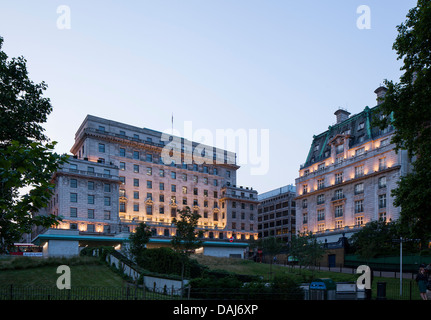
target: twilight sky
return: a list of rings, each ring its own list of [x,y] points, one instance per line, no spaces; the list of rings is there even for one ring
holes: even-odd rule
[[[397,35],[396,26],[405,20],[408,10],[417,4],[411,0],[308,0],[302,1],[280,0],[231,0],[55,1],[2,1],[0,5],[0,34],[4,39],[3,49],[10,57],[25,56],[29,75],[34,82],[44,81],[49,85],[45,96],[50,98],[54,109],[45,125],[47,135],[58,143],[57,152],[70,153],[75,133],[87,114],[161,131],[171,128],[171,116],[174,115],[174,128],[181,134],[191,129],[197,140],[203,131],[215,146],[223,147],[216,138],[218,132],[246,133],[246,141],[231,140],[235,146],[227,149],[238,153],[239,165],[237,180],[239,185],[252,187],[261,193],[295,182],[301,164],[305,162],[313,137],[335,123],[335,112],[340,106],[355,114],[376,104],[374,90],[386,79],[399,81],[401,63],[391,47]],[[370,11],[357,10],[364,4]]]

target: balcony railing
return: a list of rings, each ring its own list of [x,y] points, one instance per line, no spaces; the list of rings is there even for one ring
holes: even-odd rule
[[[75,169],[65,168],[60,168],[59,171],[61,172],[65,172],[78,174],[83,175],[95,177],[118,180],[119,178],[119,176],[117,176],[109,174],[92,172],[93,171],[88,171]]]
[[[380,153],[386,151],[385,149],[392,149],[391,144],[386,145],[382,146],[366,151],[361,154],[357,155],[353,155],[350,157],[334,163],[317,170],[308,173],[303,176],[298,178],[298,182],[302,181],[311,177],[313,177],[332,170],[338,167],[350,165],[350,164],[366,158],[375,156],[375,153]],[[324,157],[322,156],[317,159],[313,164],[328,159],[328,157]],[[306,164],[300,164],[300,170],[304,169]],[[383,170],[387,168],[385,165],[385,167],[378,170]]]

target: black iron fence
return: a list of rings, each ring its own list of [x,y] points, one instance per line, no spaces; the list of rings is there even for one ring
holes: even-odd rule
[[[165,288],[153,288],[150,290],[142,286],[131,285],[120,287],[87,287],[73,286],[69,289],[59,289],[55,286],[27,286],[10,285],[6,286],[0,286],[0,300],[170,300],[183,299],[188,297],[187,292],[187,288],[182,290],[164,287]]]
[[[166,287],[149,289],[141,286],[136,286],[132,285],[123,287],[71,287],[71,289],[59,289],[55,286],[27,286],[9,285],[7,286],[0,286],[0,300],[243,300],[247,299],[262,300],[279,299],[288,300],[300,300],[304,299],[304,292],[299,290],[288,292],[266,289],[268,290],[251,290],[248,288],[231,289],[219,288],[192,288],[188,287],[175,289]]]
[[[9,285],[5,286],[0,286],[0,300],[305,300],[312,300],[313,296],[309,290],[292,290],[288,292],[281,290],[274,290],[270,288],[238,288],[234,289],[218,288],[196,288],[186,287],[182,289],[170,288],[166,287],[149,289],[142,286],[130,285],[119,287],[80,287],[72,286],[71,289],[59,289],[55,286],[28,286]],[[416,281],[405,279],[402,283],[386,282],[373,282],[370,299],[374,300],[419,300],[421,299]],[[334,292],[335,299],[346,300],[366,299],[365,297],[359,298],[359,295]],[[431,299],[431,292],[428,299]]]

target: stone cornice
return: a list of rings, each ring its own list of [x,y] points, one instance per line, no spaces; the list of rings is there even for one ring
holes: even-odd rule
[[[387,173],[393,171],[401,169],[401,165],[396,165],[394,166],[367,174],[361,175],[363,176],[353,178],[349,180],[344,181],[341,183],[336,184],[312,191],[305,194],[299,195],[295,197],[295,200],[299,200],[308,197],[312,195],[320,194],[328,191],[329,190],[341,188],[347,185],[352,183],[356,183],[360,181],[368,179],[375,176]]]
[[[91,137],[106,141],[111,143],[115,143],[134,148],[146,150],[160,155],[165,145],[134,138],[90,128],[84,128],[76,139],[74,145],[71,149],[71,153],[75,154],[78,152],[78,148],[87,137]],[[241,168],[236,163],[229,163],[219,162],[216,160],[208,163],[208,158],[199,157],[198,162],[201,163],[206,163],[210,166],[215,166],[224,167],[235,170]],[[189,152],[185,152],[180,149],[176,150],[172,149],[170,150],[172,158],[179,158],[191,162],[190,160],[196,157]]]

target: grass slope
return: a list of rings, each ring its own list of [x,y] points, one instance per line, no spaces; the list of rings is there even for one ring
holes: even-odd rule
[[[124,280],[117,274],[105,265],[100,263],[97,258],[91,258],[83,257],[67,259],[51,259],[19,257],[17,258],[4,259],[0,260],[0,286],[6,286],[11,284],[15,285],[24,286],[30,285],[35,286],[55,286],[58,278],[61,274],[56,272],[59,265],[69,265],[71,272],[71,286],[122,286]]]
[[[272,265],[272,274],[270,274],[270,264],[258,263],[252,261],[232,258],[225,258],[197,255],[193,255],[192,258],[197,260],[198,262],[212,270],[218,269],[240,274],[250,274],[262,276],[266,280],[271,279],[275,276],[287,276],[291,277],[298,282],[308,283],[315,278],[330,278],[336,282],[356,282],[359,275],[355,274],[348,274],[336,272],[322,271],[317,270],[313,272],[305,269],[293,268],[277,265]],[[375,298],[377,293],[377,286],[378,282],[386,282],[386,293],[388,299],[402,299],[406,300],[411,299],[416,300],[420,299],[418,287],[414,280],[403,279],[403,296],[400,298],[400,282],[399,278],[374,277],[372,284],[373,297]]]

